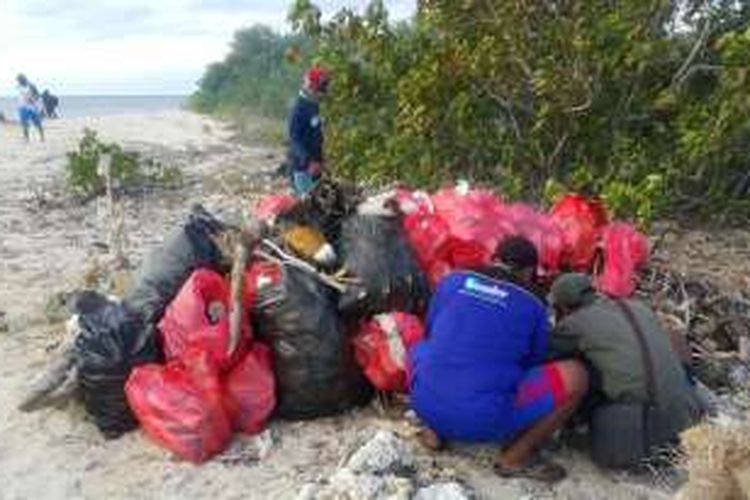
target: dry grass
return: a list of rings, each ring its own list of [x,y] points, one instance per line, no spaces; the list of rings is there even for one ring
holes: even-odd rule
[[[685,463],[689,476],[688,482],[680,491],[677,496],[680,500],[737,500],[750,498],[750,445],[750,426],[746,425],[727,426],[709,423],[705,423],[684,432],[681,438],[685,456]]]

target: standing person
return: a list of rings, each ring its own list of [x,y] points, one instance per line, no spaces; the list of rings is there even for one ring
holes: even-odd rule
[[[411,350],[411,405],[426,427],[420,436],[424,445],[437,450],[445,440],[476,442],[496,442],[507,446],[497,457],[494,471],[503,477],[524,477],[553,483],[565,477],[566,471],[558,465],[543,460],[534,453],[572,416],[588,388],[586,369],[578,361],[543,362],[547,353],[548,319],[544,303],[530,290],[538,260],[536,248],[526,239],[514,237],[503,241],[493,257],[498,264],[482,272],[453,272],[441,280],[430,303],[426,325],[426,338]]]
[[[296,195],[301,196],[307,193],[314,187],[322,172],[324,159],[323,154],[323,134],[319,103],[326,95],[329,83],[329,75],[326,70],[318,66],[314,66],[305,73],[302,88],[295,102],[290,114],[288,124],[289,145],[288,158],[288,165],[292,187]]]
[[[654,452],[675,442],[680,432],[697,422],[701,412],[701,403],[690,383],[678,351],[685,351],[685,347],[674,341],[663,331],[654,312],[643,302],[632,299],[611,299],[597,294],[588,275],[571,273],[560,276],[552,286],[550,298],[557,314],[557,324],[551,335],[549,350],[559,356],[576,356],[585,359],[591,373],[592,393],[587,405],[591,422],[591,440],[593,458],[599,465],[613,467],[636,467]]]
[[[40,96],[37,89],[27,78],[24,74],[19,74],[16,79],[18,85],[19,99],[19,106],[18,110],[19,118],[22,127],[25,140],[28,142],[30,138],[29,131],[30,125],[33,124],[38,131],[41,141],[44,142],[44,131],[42,126],[39,105]]]
[[[59,98],[51,93],[47,88],[41,93],[41,99],[43,106],[44,114],[46,117],[51,119],[58,118],[57,109],[59,105]]]

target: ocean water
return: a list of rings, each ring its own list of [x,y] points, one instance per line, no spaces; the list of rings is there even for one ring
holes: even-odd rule
[[[187,96],[166,96],[162,95],[156,96],[87,96],[77,95],[75,96],[59,96],[60,102],[58,113],[60,117],[76,117],[110,115],[118,114],[155,112],[183,108],[187,101]],[[8,119],[17,119],[17,99],[12,97],[0,97],[0,111]]]

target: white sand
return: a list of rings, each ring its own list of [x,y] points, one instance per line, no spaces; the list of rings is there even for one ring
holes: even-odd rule
[[[175,192],[155,194],[128,204],[128,252],[137,260],[147,248],[160,242],[167,231],[181,220],[191,202],[201,201],[214,210],[242,203],[243,180],[252,183],[247,174],[260,170],[274,170],[281,157],[276,150],[244,148],[230,143],[223,127],[212,120],[185,112],[170,112],[151,115],[58,120],[47,124],[47,143],[23,143],[18,127],[0,124],[0,309],[9,316],[10,331],[0,334],[0,499],[79,498],[244,498],[293,498],[304,483],[328,476],[350,449],[372,435],[375,428],[388,427],[410,438],[414,429],[400,419],[380,418],[372,408],[337,418],[305,423],[274,423],[271,427],[275,443],[267,457],[257,460],[257,439],[239,437],[225,454],[199,467],[177,462],[137,431],[115,441],[104,440],[77,405],[22,415],[15,408],[24,383],[40,369],[61,333],[59,325],[51,325],[43,319],[43,305],[52,293],[69,289],[78,282],[88,259],[97,253],[92,243],[106,240],[106,223],[97,214],[97,205],[50,207],[48,192],[64,178],[65,151],[73,149],[84,127],[96,128],[104,139],[117,140],[183,166],[187,187]],[[492,450],[485,448],[462,448],[436,457],[417,450],[422,480],[434,477],[462,480],[474,487],[480,498],[600,498],[604,499],[667,498],[667,494],[619,476],[599,473],[585,458],[564,451],[556,458],[570,467],[571,477],[553,490],[522,481],[504,481],[493,476],[488,467]]]

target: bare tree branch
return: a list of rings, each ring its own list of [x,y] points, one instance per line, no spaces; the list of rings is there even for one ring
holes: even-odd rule
[[[685,80],[685,75],[707,41],[712,31],[712,24],[710,19],[706,19],[703,29],[691,50],[686,59],[672,78],[672,85],[679,85]]]

